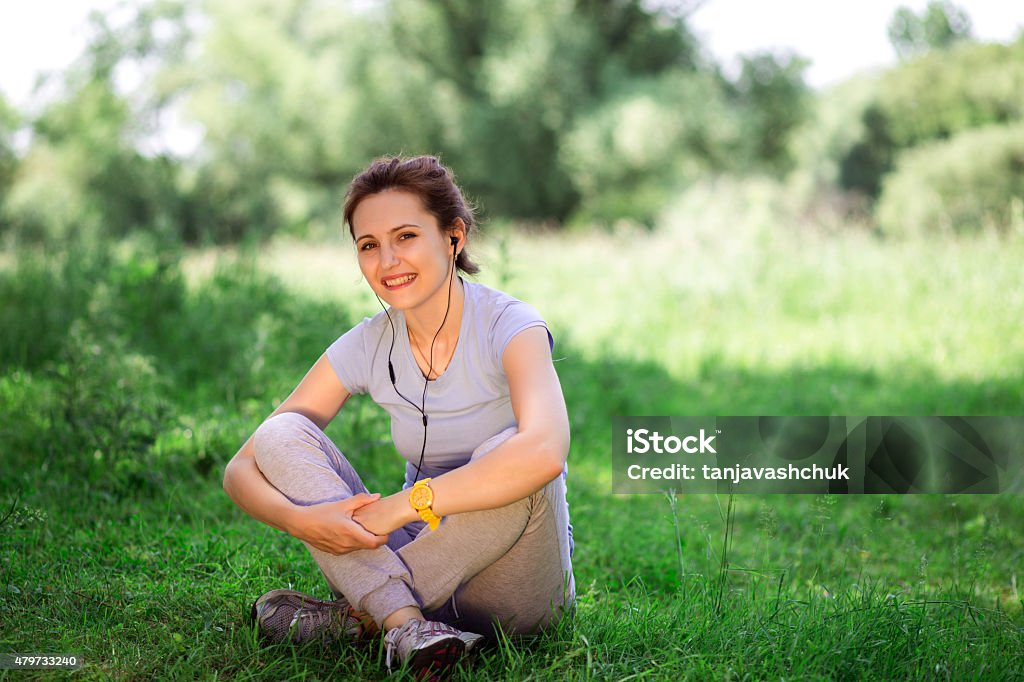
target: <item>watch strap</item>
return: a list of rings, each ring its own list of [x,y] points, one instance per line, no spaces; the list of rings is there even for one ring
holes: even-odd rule
[[[410,492],[410,504],[417,512],[423,521],[426,522],[431,531],[436,530],[440,523],[441,519],[432,509],[433,493],[429,486],[430,477],[416,482]],[[427,490],[429,501],[426,505],[418,504],[414,501],[422,488]]]

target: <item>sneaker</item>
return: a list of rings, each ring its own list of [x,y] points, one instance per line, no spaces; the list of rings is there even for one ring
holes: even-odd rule
[[[318,639],[327,643],[344,639],[356,640],[378,629],[371,619],[356,612],[344,598],[329,602],[320,600],[293,590],[279,589],[264,594],[253,603],[250,615],[264,640],[275,644],[289,640],[297,645]]]
[[[462,631],[443,623],[413,619],[408,621],[402,626],[388,631],[384,638],[386,649],[386,665],[390,671],[392,667],[392,659],[395,653],[400,664],[405,664],[418,680],[444,680],[464,652],[469,652],[483,640],[482,635]]]

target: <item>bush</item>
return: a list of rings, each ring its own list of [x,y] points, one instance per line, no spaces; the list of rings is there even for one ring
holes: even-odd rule
[[[221,263],[213,277],[190,290],[185,284],[176,247],[160,247],[154,240],[140,238],[116,243],[84,240],[66,243],[61,250],[17,249],[13,265],[0,270],[0,420],[0,484],[6,475],[28,470],[58,472],[114,495],[137,494],[156,489],[190,472],[211,475],[294,385],[337,334],[351,325],[343,309],[334,304],[297,301],[275,278],[259,273],[250,262]]]
[[[1024,118],[1024,40],[1011,45],[993,44],[965,44],[949,50],[935,51],[885,72],[879,80],[875,97],[861,111],[861,134],[840,159],[840,183],[843,188],[861,191],[876,198],[881,188],[883,176],[890,171],[900,150],[939,139],[945,139],[962,131],[994,124],[1015,122]]]
[[[178,389],[189,404],[196,402],[206,404],[233,403],[274,394],[293,386],[316,358],[333,339],[329,331],[312,343],[295,319],[304,314],[317,315],[306,309],[296,309],[294,299],[275,278],[257,272],[251,264],[220,265],[212,278],[191,293],[182,309],[168,320],[170,329],[163,341],[154,351],[177,381]],[[275,373],[282,371],[282,363],[288,372],[287,382]]]
[[[145,485],[160,487],[166,473],[151,451],[159,433],[173,413],[165,397],[167,381],[158,372],[152,358],[135,352],[124,338],[116,333],[98,330],[92,320],[80,319],[72,325],[59,358],[51,367],[55,380],[50,431],[47,436],[60,469],[113,491],[129,491]]]
[[[39,368],[59,354],[70,326],[84,311],[91,296],[92,288],[102,266],[87,253],[81,253],[75,256],[22,250],[15,254],[16,264],[12,269],[0,271],[0,300],[4,301],[0,309],[0,370],[17,367],[30,370]]]
[[[741,127],[741,120],[728,105],[718,82],[704,74],[675,71],[655,78],[631,81],[605,104],[580,119],[561,150],[561,160],[581,197],[581,205],[573,219],[578,223],[612,224],[620,220],[636,221],[650,227],[678,188],[706,172],[729,164],[726,147],[735,150]]]
[[[894,144],[903,148],[934,139],[946,138],[960,131],[992,124],[1020,120],[1024,115],[1024,41],[1013,44],[966,44],[947,51],[935,51],[886,73],[881,82],[880,105],[887,120]]]
[[[867,74],[860,74],[823,91],[814,98],[808,118],[793,134],[791,149],[797,167],[787,178],[787,182],[801,204],[810,211],[818,211],[824,202],[834,203],[844,196],[852,201],[851,193],[840,193],[840,179],[844,171],[842,164],[853,146],[865,136],[864,111],[875,99],[878,86],[877,79]]]
[[[876,218],[883,231],[892,234],[958,233],[973,232],[989,227],[1005,230],[1013,223],[1024,196],[1024,123],[1011,126],[993,126],[961,133],[946,141],[938,142],[905,152],[898,158],[895,171],[886,177],[876,211]]]

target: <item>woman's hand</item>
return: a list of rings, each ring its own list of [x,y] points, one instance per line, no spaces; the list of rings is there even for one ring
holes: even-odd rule
[[[406,489],[389,496],[381,498],[363,506],[354,512],[353,519],[366,529],[373,532],[387,534],[394,531],[419,518],[418,515],[409,503],[409,493]]]
[[[360,549],[372,549],[385,545],[389,536],[371,533],[352,517],[356,511],[378,500],[379,494],[360,493],[344,500],[297,508],[296,519],[289,530],[291,535],[323,551],[336,555],[340,555]]]

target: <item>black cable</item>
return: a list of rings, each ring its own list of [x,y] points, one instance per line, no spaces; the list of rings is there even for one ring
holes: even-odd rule
[[[436,340],[444,326],[450,311],[451,303],[451,294],[457,260],[457,240],[453,237],[453,260],[451,276],[449,277],[448,298],[445,314],[439,327],[433,338],[429,349],[428,368],[424,380],[424,386],[419,407],[397,389],[395,373],[391,359],[397,334],[393,321],[387,309],[379,297],[375,295],[389,321],[392,331],[392,340],[388,355],[388,365],[389,377],[396,394],[420,413],[424,429],[420,455],[414,483],[418,482],[424,457],[427,438],[428,417],[425,411],[425,399],[427,388],[429,384],[429,376],[433,369],[433,351]]]

